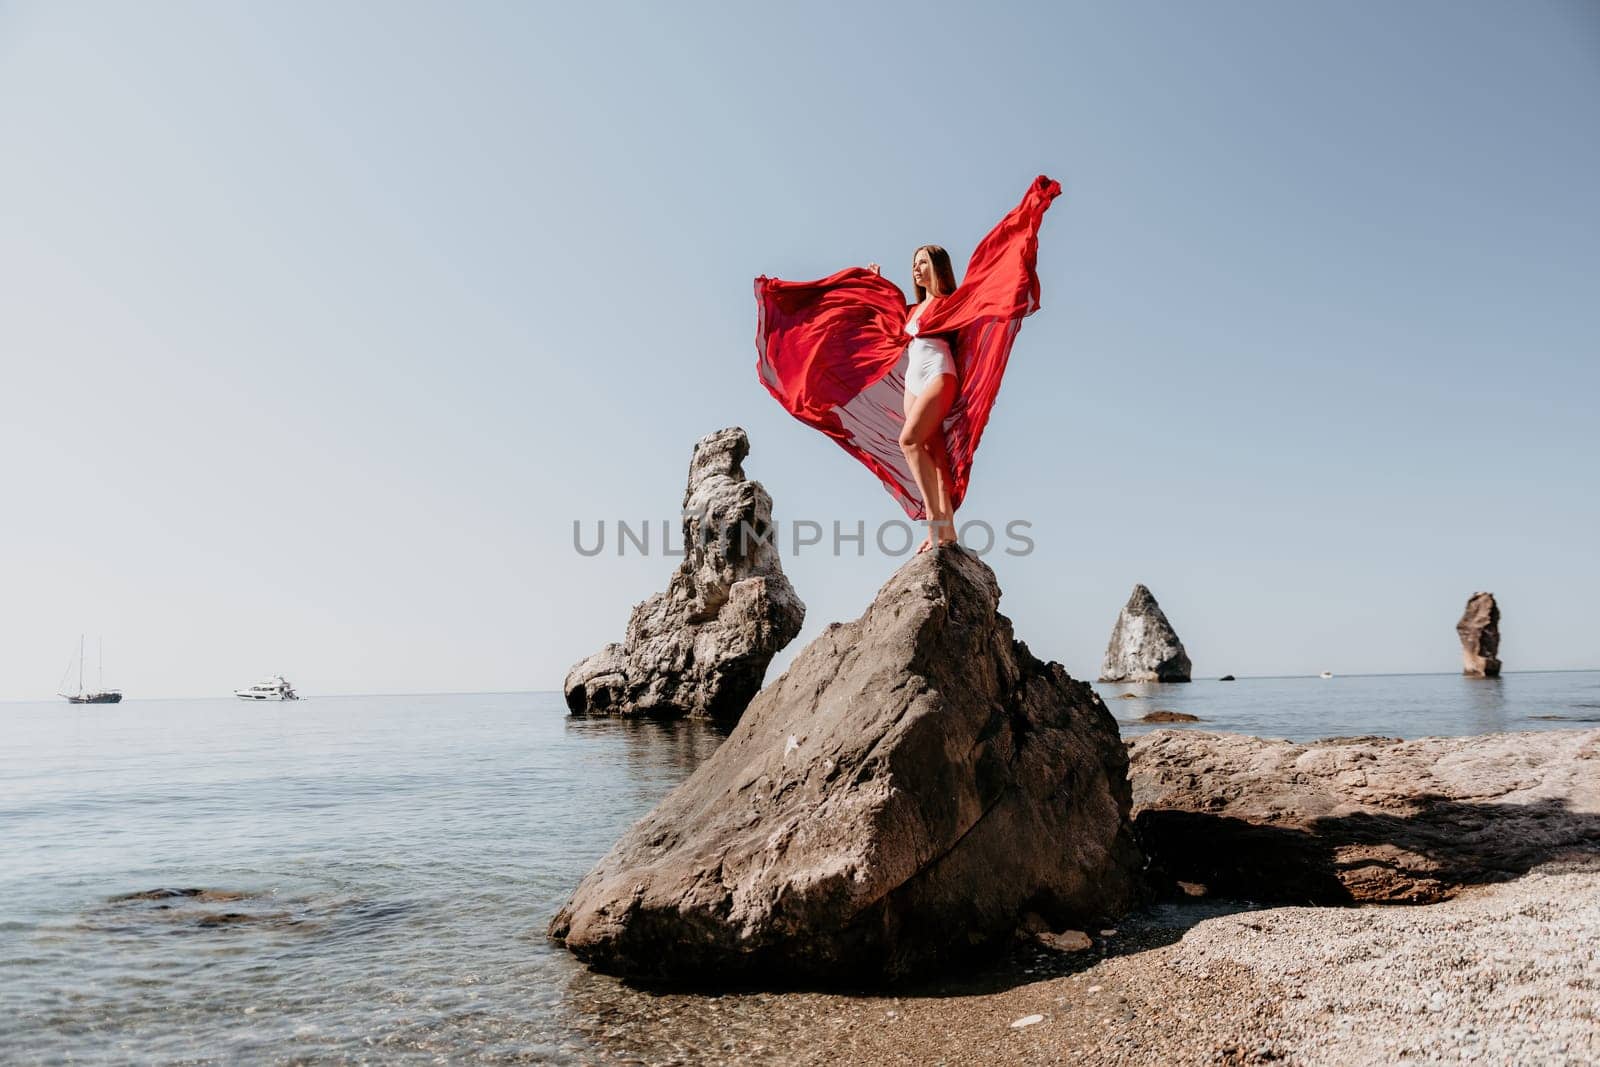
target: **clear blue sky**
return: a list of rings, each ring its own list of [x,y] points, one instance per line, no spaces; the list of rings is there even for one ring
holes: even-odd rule
[[[1034,554],[992,557],[1019,637],[1078,676],[1093,675],[1116,613],[1135,581],[1154,589],[1203,675],[1456,669],[1455,619],[1475,589],[1499,594],[1509,668],[1600,667],[1600,418],[1600,6],[1536,3],[877,4],[0,4],[0,699],[51,694],[80,631],[105,634],[109,678],[135,696],[216,694],[275,670],[310,692],[556,688],[571,662],[621,635],[631,605],[663,586],[673,560],[575,554],[571,522],[673,516],[693,440],[726,424],[750,431],[749,472],[772,491],[780,518],[877,522],[901,514],[865,468],[781,410],[755,379],[753,276],[812,278],[875,259],[904,287],[912,248],[942,242],[958,263],[1039,172],[1065,184],[1040,236],[1043,310],[1024,324],[960,517],[1033,522]],[[808,552],[786,559],[809,619],[772,674],[831,620],[856,617],[901,559]]]

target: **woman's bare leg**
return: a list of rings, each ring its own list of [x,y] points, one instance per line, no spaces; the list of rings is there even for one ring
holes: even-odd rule
[[[937,474],[937,494],[939,514],[950,521],[950,526],[944,528],[946,535],[945,540],[956,540],[956,534],[953,521],[955,509],[952,505],[953,473],[941,422],[929,439],[932,457]]]
[[[917,458],[915,450],[907,451],[905,429],[910,426],[913,410],[920,396],[914,396],[908,393],[904,396],[903,407],[905,418],[901,440],[902,453],[905,455],[914,481],[924,502],[925,518],[932,520],[933,506],[928,502],[934,499],[930,494],[930,489],[924,486],[924,473]],[[916,552],[919,554],[932,546],[931,532],[917,547]]]
[[[909,403],[906,420],[899,441],[925,505],[930,529],[928,540],[919,548],[919,552],[936,543],[954,541],[953,517],[949,507],[948,474],[941,474],[935,454],[943,451],[942,422],[955,398],[955,377],[949,374],[940,374]]]

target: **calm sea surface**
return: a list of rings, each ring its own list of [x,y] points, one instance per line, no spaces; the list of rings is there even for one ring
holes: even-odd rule
[[[547,920],[620,832],[691,771],[721,738],[707,727],[570,720],[557,693],[315,698],[287,704],[248,704],[235,700],[131,700],[117,706],[71,706],[63,702],[0,704],[0,1061],[23,1063],[518,1061],[593,1061],[605,1057],[619,1017],[650,1018],[649,996],[587,973],[543,938]],[[1153,687],[1099,686],[1119,720],[1161,709],[1200,715],[1200,727],[1295,738],[1374,733],[1404,736],[1578,727],[1600,722],[1600,672],[1520,673],[1489,682],[1449,675],[1274,679]],[[738,1021],[707,1015],[707,1042]]]

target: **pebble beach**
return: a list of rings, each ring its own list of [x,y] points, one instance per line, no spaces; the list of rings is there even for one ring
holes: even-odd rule
[[[1454,900],[1432,905],[1260,909],[1209,901],[1155,906],[1119,925],[1114,933],[1092,932],[1094,949],[1069,955],[1022,948],[1004,962],[959,980],[887,996],[788,992],[709,997],[677,994],[645,997],[609,979],[580,975],[573,988],[588,1009],[575,1018],[607,1063],[1152,1064],[1290,1064],[1294,1065],[1463,1064],[1579,1065],[1600,1062],[1600,857],[1588,856],[1546,864],[1516,881],[1470,889]],[[708,1031],[721,1034],[720,1047],[703,1044]]]

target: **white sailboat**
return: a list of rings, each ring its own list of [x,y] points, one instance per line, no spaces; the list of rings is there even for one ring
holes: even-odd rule
[[[119,703],[122,698],[121,690],[106,690],[103,685],[103,638],[100,639],[99,680],[95,691],[84,691],[84,635],[80,634],[80,645],[76,658],[78,673],[78,681],[76,693],[64,692],[66,683],[72,672],[73,662],[71,658],[58,688],[58,694],[73,704],[110,704]]]

